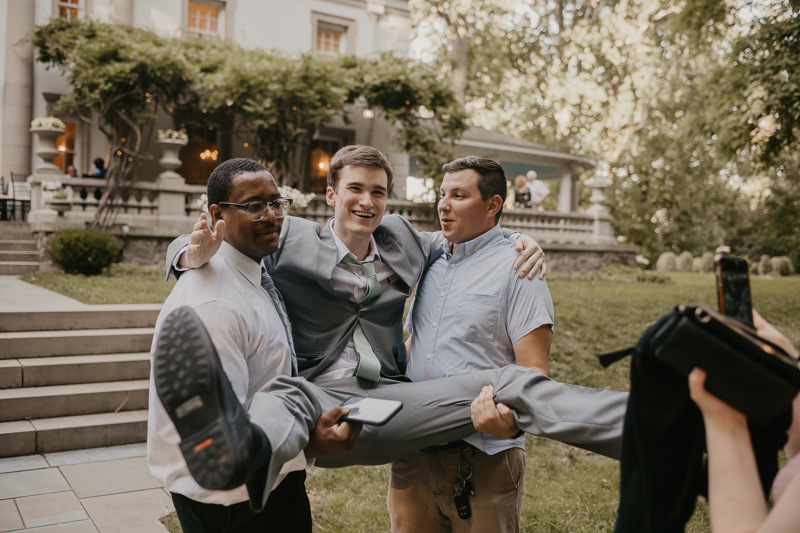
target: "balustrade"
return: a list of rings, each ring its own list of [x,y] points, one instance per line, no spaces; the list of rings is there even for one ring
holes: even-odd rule
[[[207,191],[205,186],[137,181],[117,192],[112,200],[116,213],[116,222],[144,232],[163,234],[188,232],[202,209],[196,200]],[[543,244],[552,243],[583,245],[615,245],[609,214],[602,212],[587,214],[551,212],[540,212],[528,209],[505,210],[502,219],[503,227],[532,235]],[[70,224],[80,227],[93,218],[106,187],[106,181],[92,178],[60,178],[60,187],[71,192],[66,200],[72,207],[57,220],[55,212],[47,208],[48,198],[52,196],[54,187],[53,176],[34,175],[29,178],[32,188],[31,222],[51,223],[56,220],[61,224]],[[403,215],[418,230],[433,231],[438,229],[437,215],[434,206],[390,198],[387,202],[386,213]],[[319,195],[302,210],[292,210],[291,214],[311,220],[323,225],[334,215],[334,209],[326,203],[324,196]]]

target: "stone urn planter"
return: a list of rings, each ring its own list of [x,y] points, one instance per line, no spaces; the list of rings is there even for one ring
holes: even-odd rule
[[[57,199],[51,199],[47,202],[49,207],[57,212],[59,217],[63,217],[65,212],[71,210],[72,205],[70,200],[66,199],[59,198]]]
[[[175,171],[181,167],[182,163],[180,159],[180,150],[188,143],[184,140],[180,139],[161,139],[156,142],[162,149],[163,156],[159,161],[160,166],[165,170],[159,174],[158,179],[160,182],[179,183],[185,183],[185,180]]]
[[[38,148],[35,153],[45,162],[34,167],[37,173],[61,173],[61,169],[53,164],[54,159],[59,156],[60,152],[56,146],[56,142],[58,137],[64,134],[65,130],[60,128],[42,127],[31,127],[30,132],[35,133],[39,139]]]

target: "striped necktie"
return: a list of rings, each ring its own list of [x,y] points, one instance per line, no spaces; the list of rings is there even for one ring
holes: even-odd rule
[[[282,296],[275,286],[269,274],[262,268],[261,281],[261,286],[268,294],[278,314],[283,325],[287,337],[291,355],[292,376],[298,375],[296,354],[293,341],[291,326]]]

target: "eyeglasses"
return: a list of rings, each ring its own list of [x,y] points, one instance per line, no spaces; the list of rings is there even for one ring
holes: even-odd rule
[[[258,201],[244,204],[240,204],[225,202],[219,202],[218,205],[223,206],[231,206],[245,209],[247,215],[249,219],[255,222],[263,220],[267,215],[268,208],[273,213],[276,218],[282,218],[288,213],[293,200],[288,198],[281,197],[271,202]]]

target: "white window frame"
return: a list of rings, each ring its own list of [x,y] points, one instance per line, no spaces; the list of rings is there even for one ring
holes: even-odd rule
[[[355,20],[319,12],[312,11],[311,23],[312,27],[311,38],[311,49],[313,53],[325,55],[338,55],[355,54],[356,37],[357,25]],[[317,41],[318,28],[326,28],[342,32],[339,43],[339,52],[320,50],[316,49]]]
[[[76,18],[85,18],[91,7],[90,3],[93,0],[79,0],[78,4],[73,4],[66,0],[53,0],[52,9],[53,18],[60,18],[60,7],[64,7],[72,9],[78,8],[78,14]],[[72,17],[67,18],[69,21]]]
[[[224,39],[228,29],[226,25],[229,17],[227,11],[228,3],[217,0],[184,0],[183,5],[183,13],[182,26],[184,35],[205,38],[209,38],[213,40]],[[189,5],[190,1],[199,4],[203,4],[218,9],[217,26],[216,33],[209,30],[201,30],[198,28],[191,28],[188,26],[189,20]]]

